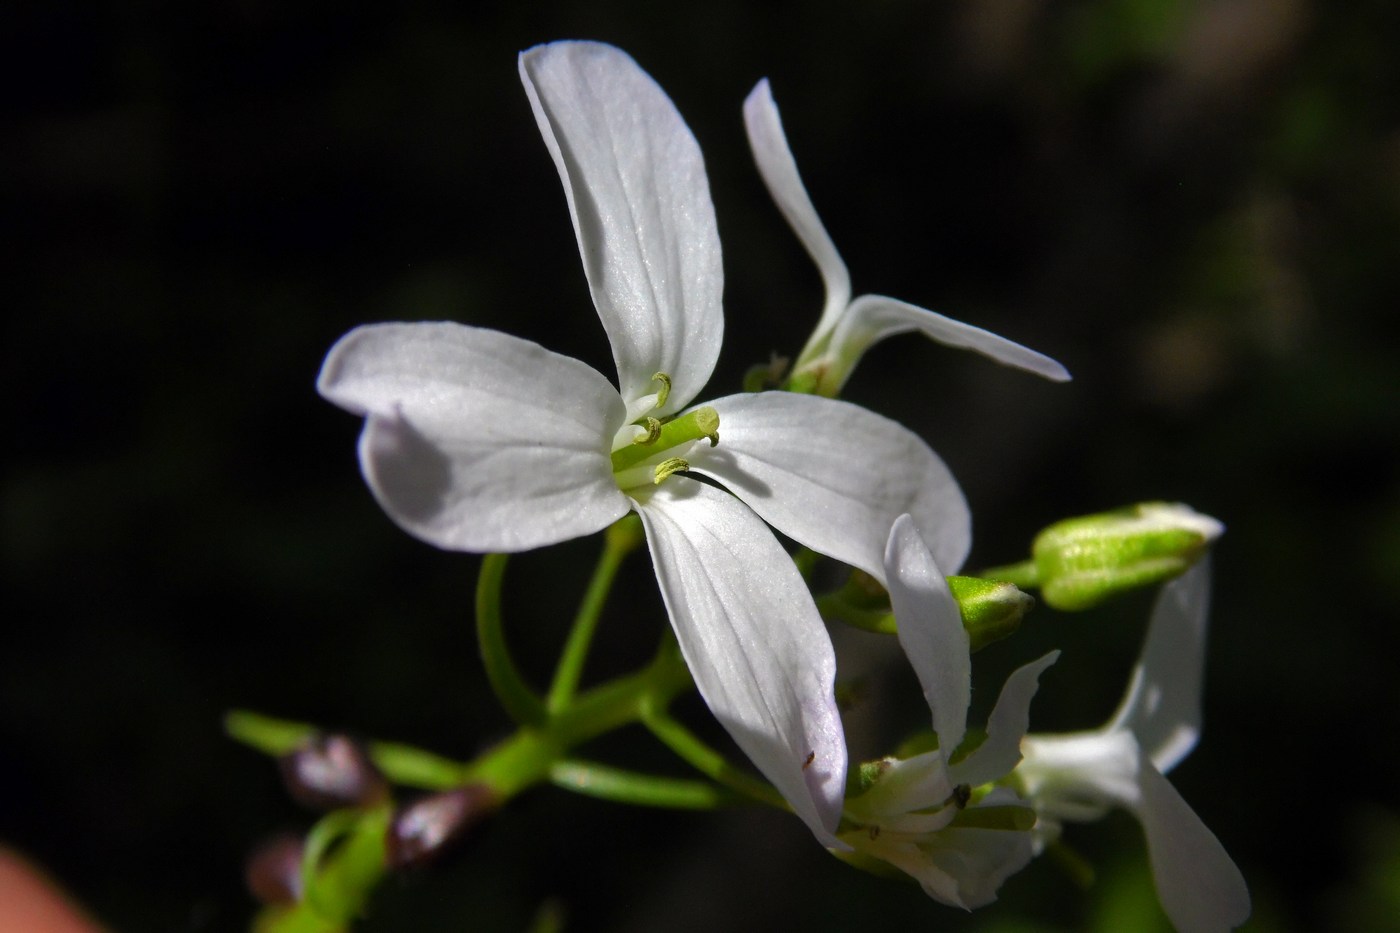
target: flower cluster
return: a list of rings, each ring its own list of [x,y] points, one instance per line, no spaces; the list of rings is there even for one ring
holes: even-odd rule
[[[1109,727],[1079,736],[1027,736],[1030,701],[1055,652],[1021,668],[1008,680],[984,733],[967,728],[971,646],[945,575],[957,572],[971,544],[969,509],[950,470],[919,437],[885,417],[835,398],[866,348],[887,336],[912,331],[1060,382],[1069,374],[1055,361],[994,334],[891,298],[851,295],[849,275],[802,185],[766,80],[744,102],[744,120],[758,167],[778,206],[817,265],[826,288],[825,309],[782,390],[734,394],[697,403],[716,363],[723,335],[721,250],[700,147],[665,93],[625,53],[602,43],[560,42],[522,52],[519,77],[561,179],[593,303],[612,347],[616,383],[588,365],[510,334],[449,322],[376,324],[353,329],[330,349],[317,384],[323,397],[365,419],[358,450],[364,477],[387,514],[406,531],[440,548],[477,553],[515,553],[598,532],[632,512],[639,516],[672,629],[694,683],[718,721],[822,844],[850,860],[877,859],[903,869],[939,900],[971,909],[994,899],[998,886],[1054,840],[1061,824],[1122,806],[1142,819],[1163,904],[1183,930],[1227,928],[1249,913],[1244,884],[1223,850],[1162,776],[1195,742],[1206,597],[1203,565],[1165,586],[1129,696]],[[836,655],[811,591],[774,532],[864,573],[887,590],[899,637],[928,701],[937,743],[913,757],[883,759],[848,773],[848,751],[835,696]]]

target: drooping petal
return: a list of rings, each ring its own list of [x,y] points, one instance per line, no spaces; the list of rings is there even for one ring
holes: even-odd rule
[[[939,567],[952,574],[960,567],[970,546],[970,514],[965,500],[949,469],[921,439],[893,421],[847,402],[786,392],[732,395],[709,403],[720,414],[719,443],[714,449],[700,444],[686,455],[691,469],[716,478],[778,530],[814,550],[861,569],[884,582],[884,552],[890,529],[897,516],[908,512]]]
[[[1155,604],[1141,654],[1120,707],[1107,728],[1130,730],[1159,771],[1168,772],[1193,749],[1200,735],[1203,667],[1209,608],[1210,569],[1208,557],[1181,576],[1163,586]]]
[[[896,299],[875,295],[862,295],[854,300],[838,322],[826,352],[832,363],[827,378],[835,389],[843,384],[864,352],[876,342],[901,333],[919,332],[939,343],[979,353],[999,363],[1028,371],[1054,381],[1063,382],[1072,378],[1063,366],[1047,356],[985,330]]]
[[[592,42],[559,42],[528,49],[519,58],[520,74],[541,131],[563,181],[591,293],[611,343],[624,399],[630,404],[657,391],[651,377],[661,371],[672,377],[672,399],[655,413],[659,416],[678,411],[705,385],[716,361],[723,332],[721,252],[706,173],[697,142],[665,93],[627,54],[611,46]]]
[[[761,520],[738,500],[709,486],[674,476],[659,486],[634,490],[661,589],[682,653],[708,706],[737,743],[825,845],[837,844],[833,833],[840,815],[847,765],[844,735],[834,697],[835,660],[831,642],[805,585],[790,558]]]
[[[963,626],[959,606],[908,514],[899,516],[890,531],[885,555],[886,583],[897,624],[898,639],[916,673],[929,706],[945,763],[963,739],[971,693],[971,671],[969,638]]]
[[[774,201],[818,267],[826,293],[825,304],[819,323],[796,365],[801,366],[835,325],[850,300],[851,288],[848,270],[820,219],[802,181],[785,135],[779,113],[766,78],[759,82],[744,102],[743,111],[748,139],[759,171]]]
[[[944,873],[956,880],[958,894],[965,909],[974,909],[992,903],[1004,881],[1027,866],[1035,855],[1035,842],[1031,832],[977,829],[953,826],[942,831],[931,838],[927,851],[930,862]]]
[[[902,833],[884,828],[873,836],[866,829],[841,835],[859,852],[882,859],[919,881],[926,894],[941,902],[967,909],[983,906],[995,900],[997,891],[1006,879],[1026,866],[1035,854],[1035,838],[1031,832],[966,828],[953,825],[925,834]],[[1024,805],[1013,793],[1003,787],[992,791],[978,806]]]
[[[1038,688],[1038,676],[1057,660],[1060,652],[1056,649],[1037,660],[1018,668],[1006,681],[987,722],[985,740],[972,754],[952,767],[953,780],[975,786],[1004,777],[1014,769],[1022,757],[1021,746],[1029,726],[1029,706]]]
[[[1155,886],[1162,906],[1178,930],[1194,933],[1229,930],[1244,923],[1251,911],[1250,897],[1243,876],[1220,842],[1144,753],[1139,767],[1140,803],[1135,810],[1145,832]]]
[[[623,403],[606,378],[581,362],[504,333],[451,323],[408,323],[365,326],[349,332],[329,351],[318,380],[318,391],[328,400],[367,419],[359,446],[362,469],[377,499],[393,520],[412,534],[441,548],[476,552],[524,550],[596,532],[628,512],[629,503],[613,481],[608,446],[623,417]]]
[[[957,879],[937,865],[912,837],[902,835],[882,833],[873,839],[862,838],[857,834],[843,834],[842,838],[847,840],[857,849],[887,862],[918,881],[926,894],[938,902],[971,910],[959,893]]]

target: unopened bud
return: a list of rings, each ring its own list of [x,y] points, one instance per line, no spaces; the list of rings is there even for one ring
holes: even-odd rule
[[[484,784],[474,784],[424,797],[403,807],[395,814],[386,838],[387,862],[391,870],[428,864],[463,838],[470,829],[496,808],[498,801],[494,791]]]
[[[970,651],[975,652],[1014,633],[1019,627],[1022,617],[1033,608],[1035,600],[1012,584],[999,581],[961,576],[947,577],[950,591],[959,604],[963,625],[968,634]]]
[[[304,851],[302,839],[292,834],[283,834],[268,840],[257,848],[248,860],[245,870],[245,879],[248,889],[259,902],[270,905],[297,903],[300,899],[302,891],[301,865]]]
[[[1185,571],[1203,555],[1210,544],[1223,532],[1223,524],[1182,504],[1155,502],[1058,522],[1039,533],[1032,546],[1032,556],[1044,601],[1059,610],[1086,609],[1120,592],[1165,581]]]
[[[280,758],[281,771],[289,793],[298,802],[312,809],[329,810],[354,806],[369,806],[384,800],[388,793],[387,783],[361,744],[345,735],[316,735],[294,751]]]

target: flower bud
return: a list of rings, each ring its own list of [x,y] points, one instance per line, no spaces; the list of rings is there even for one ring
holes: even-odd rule
[[[1087,609],[1109,597],[1134,588],[1156,584],[1179,575],[1196,562],[1223,531],[1223,524],[1182,504],[1151,502],[1103,513],[1060,521],[1041,532],[1032,545],[1032,556],[1044,601],[1059,610]]]
[[[429,864],[466,835],[467,831],[496,808],[498,802],[494,791],[485,784],[473,784],[449,791],[426,796],[403,807],[395,814],[386,838],[387,862],[391,870]]]
[[[282,834],[269,839],[259,846],[250,857],[245,868],[245,879],[248,889],[259,902],[270,905],[295,903],[300,900],[302,888],[301,867],[304,849],[302,839],[292,834]]]
[[[961,576],[947,577],[950,591],[959,604],[963,625],[968,634],[970,651],[975,652],[1014,633],[1019,627],[1021,619],[1034,606],[1035,600],[1012,584],[999,581]]]
[[[313,737],[298,748],[280,759],[281,771],[289,793],[299,803],[315,810],[329,810],[353,806],[370,806],[382,800],[388,795],[388,785],[361,744],[344,735],[319,735]]]

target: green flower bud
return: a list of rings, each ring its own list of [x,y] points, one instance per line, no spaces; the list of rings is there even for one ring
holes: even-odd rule
[[[1021,619],[1034,605],[1034,599],[1010,583],[964,576],[953,576],[948,578],[949,587],[960,608],[963,625],[968,633],[971,651],[975,652],[1014,633],[1019,627]]]
[[[963,624],[969,635],[970,651],[975,652],[1014,633],[1019,627],[1021,619],[1035,605],[1035,600],[1012,584],[1001,580],[962,576],[947,577],[950,591],[958,603]],[[860,570],[854,570],[841,590],[818,598],[817,605],[825,617],[839,620],[858,628],[883,634],[896,634],[897,623],[890,609],[888,596],[877,580]]]
[[[1116,594],[1171,579],[1191,567],[1223,531],[1223,524],[1182,504],[1151,502],[1103,513],[1060,521],[1041,532],[1032,545],[1032,558],[1044,601],[1056,609],[1071,610],[1087,609]]]

